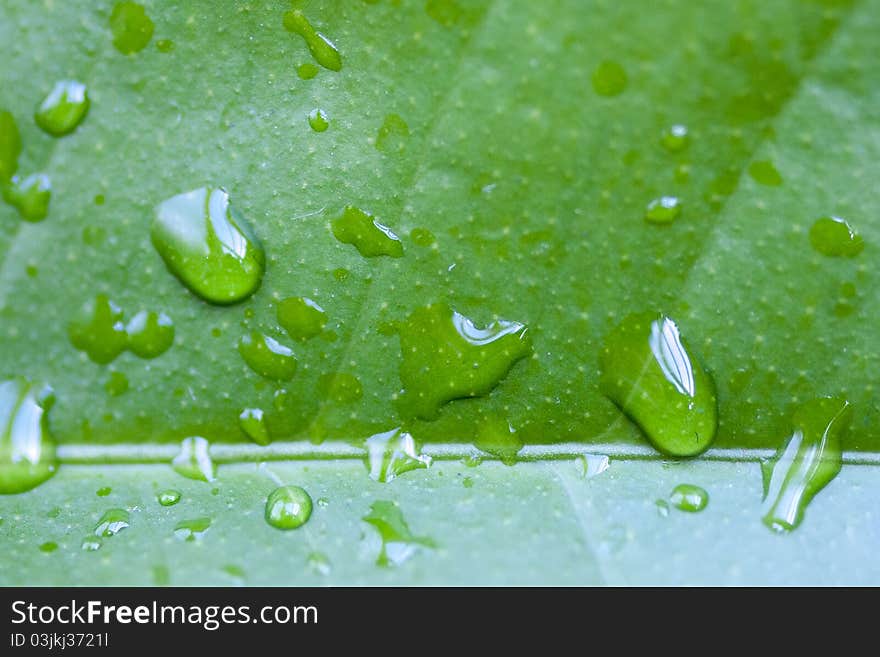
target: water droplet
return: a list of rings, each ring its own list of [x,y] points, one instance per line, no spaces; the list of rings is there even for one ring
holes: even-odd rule
[[[468,489],[472,488],[474,486],[474,482],[472,477],[467,476],[462,478],[462,486]]]
[[[181,500],[181,494],[179,491],[172,489],[167,489],[160,491],[157,495],[157,500],[160,505],[166,507],[175,505]]]
[[[265,256],[262,246],[249,226],[230,203],[229,196],[224,189],[201,188],[172,197],[158,205],[151,229],[152,243],[171,272],[195,294],[207,301],[218,304],[231,304],[247,298],[259,288],[265,268]]]
[[[305,297],[291,297],[281,301],[277,306],[276,313],[278,322],[291,337],[298,340],[306,340],[317,335],[323,330],[327,320],[326,312],[314,301]]]
[[[365,463],[369,473],[370,478],[377,482],[386,483],[407,472],[417,469],[426,469],[431,465],[432,459],[428,456],[419,454],[412,436],[408,433],[396,428],[389,431],[373,435],[365,441],[367,456]]]
[[[666,500],[662,499],[657,499],[655,502],[655,506],[659,515],[664,518],[668,516],[669,512],[669,504]]]
[[[793,432],[772,458],[761,463],[764,488],[764,510],[763,523],[772,530],[780,532],[792,531],[801,523],[805,510],[815,495],[836,477],[841,468],[841,439],[848,428],[852,418],[852,409],[848,401],[832,398],[820,398],[806,402],[799,407],[792,417]]]
[[[172,40],[168,39],[159,39],[156,43],[157,50],[162,53],[165,54],[172,52],[175,48],[175,44]]]
[[[97,537],[112,537],[130,526],[130,515],[126,510],[119,508],[114,508],[106,511],[101,517],[95,527],[93,533]]]
[[[82,540],[81,545],[81,550],[84,551],[91,552],[99,550],[103,546],[103,542],[100,537],[94,536],[87,536]]]
[[[382,542],[382,546],[376,562],[379,566],[399,566],[407,560],[421,548],[435,548],[436,545],[432,539],[413,535],[400,509],[395,503],[390,501],[381,500],[375,502],[371,505],[370,512],[362,518],[366,522],[377,530]]]
[[[674,124],[665,129],[661,136],[661,144],[668,152],[679,152],[686,148],[689,143],[689,136],[687,127],[681,124]]]
[[[57,83],[39,106],[34,116],[37,125],[50,135],[58,137],[66,135],[75,130],[85,117],[88,111],[90,104],[86,86],[79,82],[71,80],[65,80]]]
[[[209,455],[209,443],[204,437],[186,437],[181,444],[181,450],[172,462],[173,469],[183,476],[192,479],[210,482],[215,480],[215,466]]]
[[[54,443],[49,433],[47,415],[55,399],[49,386],[38,387],[22,379],[12,379],[0,382],[0,494],[15,494],[30,490],[51,477],[56,472],[57,466]]]
[[[210,527],[212,522],[209,517],[199,517],[194,519],[182,520],[174,527],[174,533],[175,537],[182,541],[191,542],[201,539]]]
[[[320,69],[315,64],[309,63],[304,63],[297,68],[297,74],[300,79],[307,80],[313,79],[318,74]]]
[[[271,441],[263,410],[256,408],[247,408],[242,411],[239,416],[239,425],[242,431],[252,440],[259,445],[268,445]]]
[[[8,184],[2,184],[2,193],[3,199],[17,210],[22,219],[32,222],[39,222],[46,218],[51,198],[51,181],[47,175],[39,173],[28,176],[23,179],[19,176],[13,176]]]
[[[240,566],[233,564],[230,564],[223,566],[222,571],[232,577],[239,579],[244,579],[246,575],[244,570]]]
[[[853,257],[861,253],[864,248],[864,241],[862,237],[846,220],[832,216],[819,218],[811,228],[809,234],[810,241],[814,249],[823,255],[839,257],[840,256]]]
[[[68,325],[68,333],[70,341],[75,348],[86,353],[91,360],[99,364],[108,364],[126,349],[128,338],[123,321],[123,311],[104,294],[99,294],[93,300],[86,303],[77,315]]]
[[[8,111],[4,110],[0,110],[0,183],[7,180],[13,176],[17,170],[18,166],[18,158],[21,152],[21,142],[20,133],[13,115]]]
[[[174,325],[170,317],[164,313],[159,313],[152,311],[140,311],[127,323],[126,330],[128,338],[128,349],[140,357],[147,359],[155,358],[162,354],[172,346],[175,333]]]
[[[359,379],[353,375],[346,373],[325,373],[319,378],[317,388],[321,398],[333,401],[337,403],[352,403],[361,399],[363,395],[363,388]]]
[[[498,415],[493,414],[484,417],[477,427],[474,445],[479,449],[498,458],[503,463],[510,466],[515,464],[517,455],[524,445],[515,430],[506,419]]]
[[[592,77],[592,84],[596,93],[602,96],[611,97],[621,94],[626,88],[628,84],[628,77],[625,70],[619,63],[609,60],[603,60],[594,71]]]
[[[109,496],[112,492],[112,488],[108,486],[99,488],[96,492],[97,497],[105,497]]]
[[[104,387],[108,394],[114,397],[119,396],[128,391],[129,387],[129,381],[127,377],[124,373],[116,371],[112,371],[107,380]]]
[[[266,378],[277,381],[286,381],[292,379],[297,369],[297,360],[291,349],[281,344],[272,338],[256,331],[241,336],[238,345],[238,349],[243,359],[254,372]]]
[[[320,552],[311,552],[307,558],[307,566],[311,572],[324,576],[330,575],[331,570],[331,564],[329,558],[324,554]]]
[[[680,215],[681,209],[681,203],[677,197],[668,196],[664,196],[653,200],[647,206],[644,219],[650,223],[659,224],[668,224],[674,221]]]
[[[748,169],[749,175],[757,182],[762,185],[769,186],[782,186],[783,180],[780,174],[771,161],[756,161],[751,163]]]
[[[57,550],[59,546],[56,542],[50,541],[42,543],[39,547],[39,550],[44,553],[51,553]]]
[[[693,456],[706,450],[714,438],[717,424],[717,403],[714,383],[710,376],[690,354],[680,335],[676,323],[668,317],[654,313],[629,315],[608,335],[600,355],[600,387],[603,393],[634,421],[659,451],[676,456]]]
[[[386,226],[376,221],[372,214],[352,206],[347,206],[339,217],[332,220],[331,224],[334,235],[341,242],[355,246],[363,257],[389,256],[397,258],[403,256],[403,247],[398,237]]]
[[[335,45],[325,36],[316,30],[300,10],[294,9],[285,13],[283,17],[283,26],[287,31],[298,34],[303,38],[312,56],[318,64],[330,70],[340,71],[343,65],[341,56]]]
[[[308,116],[308,121],[311,128],[316,132],[323,132],[327,130],[329,126],[329,119],[325,112],[321,109],[316,108],[311,111]]]
[[[431,419],[436,417],[442,405],[455,399],[488,395],[504,378],[515,363],[532,352],[526,326],[518,322],[503,320],[495,320],[484,328],[479,328],[469,319],[454,311],[447,304],[434,304],[415,310],[399,327],[400,342],[403,359],[400,368],[400,377],[404,387],[399,401],[402,412],[408,417]]]
[[[115,4],[110,16],[109,23],[113,38],[113,44],[118,51],[124,54],[129,54],[138,52],[147,46],[153,36],[154,26],[152,21],[147,15],[143,6],[134,2],[124,1]]]
[[[580,477],[584,479],[590,479],[606,471],[610,465],[610,460],[608,456],[591,454],[582,454],[575,458],[575,466]]]
[[[672,506],[679,510],[687,512],[698,512],[705,508],[709,500],[709,494],[701,487],[689,484],[680,484],[674,488],[669,497],[669,501]]]
[[[392,113],[385,116],[381,127],[379,128],[375,142],[376,149],[383,152],[392,153],[399,153],[404,150],[409,139],[410,133],[407,123],[397,114]]]
[[[312,501],[307,491],[298,486],[289,485],[277,488],[271,492],[267,498],[265,509],[265,518],[267,523],[273,527],[283,530],[290,530],[299,528],[309,520],[312,512]]]

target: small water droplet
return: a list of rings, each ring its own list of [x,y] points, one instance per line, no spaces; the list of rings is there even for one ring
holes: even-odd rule
[[[175,471],[187,478],[209,482],[215,481],[215,466],[209,455],[209,443],[204,437],[186,437],[182,442],[180,453],[172,460],[172,466]]]
[[[311,111],[308,116],[308,121],[311,128],[316,132],[323,132],[327,130],[329,126],[329,119],[324,110],[316,108]]]
[[[327,322],[327,314],[317,303],[307,297],[291,297],[283,300],[277,305],[276,314],[278,322],[293,339],[302,340],[307,340],[321,333]]]
[[[97,497],[105,497],[109,496],[112,492],[112,488],[108,486],[99,488],[96,492]]]
[[[388,256],[397,258],[403,256],[403,246],[396,234],[391,229],[375,220],[371,214],[353,206],[347,206],[341,215],[332,220],[331,224],[334,235],[341,242],[355,246],[362,256],[367,257]]]
[[[749,175],[757,182],[762,185],[769,186],[782,186],[783,180],[780,174],[771,161],[753,161],[748,168]]]
[[[385,116],[382,125],[378,131],[375,142],[375,146],[377,150],[388,153],[401,153],[405,148],[410,136],[409,128],[406,122],[397,114],[392,113]]]
[[[492,414],[483,418],[477,426],[474,446],[482,451],[497,457],[504,465],[513,466],[516,462],[518,453],[524,445],[515,430],[503,416]]]
[[[174,325],[170,317],[164,313],[149,311],[140,311],[127,323],[126,330],[128,338],[128,349],[140,357],[147,359],[155,358],[162,354],[172,346],[175,333]]]
[[[668,224],[674,221],[681,213],[681,202],[677,197],[669,196],[664,196],[653,200],[648,204],[645,214],[645,220],[650,223],[659,224]]]
[[[138,52],[148,45],[153,35],[154,25],[152,21],[147,15],[143,6],[137,3],[129,1],[115,3],[110,16],[109,23],[113,38],[113,45],[120,53],[129,54]]]
[[[373,435],[365,441],[367,456],[365,463],[371,479],[378,482],[387,483],[407,472],[417,469],[426,469],[431,465],[432,459],[426,455],[419,454],[412,436],[408,433],[396,428],[389,431]]]
[[[469,489],[473,487],[474,486],[474,482],[472,477],[466,476],[462,478],[462,483],[463,487]]]
[[[182,520],[174,527],[174,536],[180,540],[187,542],[193,542],[201,539],[211,526],[212,522],[209,517],[199,517],[192,519]]]
[[[52,541],[42,543],[39,547],[39,550],[44,553],[51,553],[56,551],[59,547],[57,543]]]
[[[73,347],[86,353],[91,360],[99,364],[108,364],[126,349],[128,340],[123,319],[123,311],[104,294],[99,294],[92,300],[86,303],[68,325],[68,335]]]
[[[436,543],[428,537],[415,536],[411,531],[400,509],[393,501],[379,500],[372,504],[369,513],[362,518],[366,522],[378,531],[382,545],[376,564],[383,567],[392,566],[399,566],[411,557],[421,548],[436,548]]]
[[[325,36],[316,30],[310,22],[300,10],[294,9],[285,13],[283,17],[283,26],[289,32],[299,34],[304,40],[312,56],[318,64],[332,71],[340,71],[343,65],[341,56],[335,45]]]
[[[289,485],[279,487],[272,491],[267,498],[265,506],[265,518],[267,523],[273,527],[283,530],[290,530],[299,528],[309,520],[312,512],[312,501],[307,491],[298,486]]]
[[[841,439],[847,430],[852,419],[852,408],[846,400],[831,398],[819,398],[803,403],[792,416],[793,432],[772,458],[761,463],[764,491],[764,510],[763,523],[769,528],[778,532],[786,532],[794,529],[801,523],[805,510],[815,495],[836,477],[841,468]]]
[[[111,371],[104,387],[108,394],[114,397],[119,396],[128,391],[129,387],[129,381],[127,377],[124,373],[117,371]]]
[[[57,467],[55,446],[48,429],[47,415],[54,401],[51,388],[32,384],[23,379],[12,379],[0,382],[0,495],[21,493],[34,488],[55,474]]]
[[[286,381],[292,379],[297,369],[297,360],[291,349],[281,344],[272,338],[256,330],[241,337],[238,344],[238,350],[247,365],[256,373],[266,378],[277,381]]]
[[[580,477],[584,479],[590,479],[606,471],[610,465],[610,461],[609,456],[592,454],[582,454],[575,458],[575,466]]]
[[[168,39],[159,39],[156,43],[157,50],[162,53],[165,54],[172,52],[175,48],[175,44],[172,40]]]
[[[218,304],[231,304],[247,298],[259,288],[265,268],[265,256],[262,246],[248,224],[233,207],[225,190],[205,187],[175,196],[158,205],[151,228],[152,243],[171,272],[192,292],[207,301]]]
[[[689,135],[687,127],[681,124],[673,124],[664,130],[661,136],[661,144],[668,152],[680,152],[688,146],[689,142]]]
[[[261,409],[255,408],[247,408],[242,411],[239,416],[239,425],[242,431],[252,440],[259,445],[268,445],[271,441],[264,413]]]
[[[689,484],[680,484],[674,488],[669,497],[669,503],[674,507],[679,510],[687,512],[699,512],[707,506],[709,500],[709,496],[706,490],[698,486]]]
[[[659,515],[664,518],[668,516],[670,509],[669,504],[666,500],[662,499],[657,499],[655,502],[655,506]]]
[[[103,546],[103,542],[101,538],[96,536],[86,536],[81,543],[81,551],[93,552],[99,550]]]
[[[495,320],[484,328],[479,328],[469,319],[444,304],[433,304],[416,310],[398,327],[403,358],[400,367],[400,378],[404,388],[398,401],[404,416],[435,419],[442,405],[454,399],[484,396],[493,390],[508,373],[515,363],[532,352],[526,326],[518,322],[503,320]]]
[[[864,241],[861,235],[844,219],[832,216],[819,218],[811,228],[809,234],[810,242],[815,250],[824,255],[838,257],[855,257],[864,250]]]
[[[318,74],[320,69],[315,64],[309,63],[304,63],[297,68],[297,74],[300,79],[307,80],[313,79]]]
[[[14,117],[9,111],[0,109],[0,183],[10,179],[16,172],[18,168],[18,159],[22,148],[20,134]]]
[[[315,551],[310,553],[307,558],[307,565],[309,570],[316,574],[327,576],[331,573],[331,564],[329,558],[323,553]]]
[[[172,489],[167,489],[160,491],[157,495],[157,501],[162,506],[167,507],[176,505],[181,500],[181,494],[179,491]]]
[[[130,526],[130,515],[126,510],[119,508],[114,508],[106,511],[101,517],[95,527],[93,533],[97,537],[112,537]]]
[[[668,317],[654,313],[628,315],[606,338],[600,357],[600,387],[603,393],[637,424],[655,447],[662,452],[676,456],[693,456],[706,450],[714,438],[717,425],[717,403],[714,383],[710,376],[691,355],[680,335],[677,324]]]
[[[608,60],[603,60],[594,71],[592,77],[592,84],[596,93],[602,96],[611,97],[621,94],[626,88],[628,84],[628,77],[626,72],[620,64],[614,61]]]
[[[86,86],[79,82],[72,80],[58,81],[35,112],[34,118],[38,126],[50,135],[58,137],[66,135],[74,131],[83,120],[87,114],[90,104]]]
[[[22,178],[16,175],[11,178],[8,184],[2,184],[2,195],[4,200],[17,210],[22,219],[31,222],[39,222],[46,218],[51,198],[51,181],[47,175],[39,173]]]

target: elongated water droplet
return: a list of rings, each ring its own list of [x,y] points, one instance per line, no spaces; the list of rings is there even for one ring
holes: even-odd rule
[[[686,148],[689,142],[689,136],[687,127],[681,124],[674,124],[665,129],[661,136],[661,143],[666,150],[670,152],[679,152]]]
[[[14,117],[9,111],[0,109],[0,183],[10,179],[16,172],[18,168],[18,159],[22,148],[20,134]]]
[[[181,450],[172,462],[173,469],[183,476],[192,479],[210,482],[215,480],[215,466],[209,455],[209,443],[204,437],[186,437],[181,444]]]
[[[476,436],[473,444],[480,450],[496,457],[506,465],[515,465],[517,454],[523,448],[523,443],[514,429],[505,418],[493,414],[483,418],[477,427]]]
[[[119,508],[113,508],[105,512],[98,521],[93,532],[96,537],[112,537],[130,526],[130,515],[126,510]]]
[[[147,359],[155,358],[162,354],[172,346],[175,333],[174,325],[170,317],[164,313],[160,313],[152,311],[140,311],[127,323],[126,330],[128,338],[128,349],[140,357]]]
[[[337,403],[352,403],[361,399],[363,395],[363,388],[359,379],[352,374],[338,372],[340,373],[330,373],[324,374],[319,377],[317,389],[321,398],[333,401]]]
[[[309,113],[308,120],[310,127],[316,132],[325,132],[329,126],[329,119],[325,112],[321,109],[316,108]]]
[[[416,469],[427,469],[431,464],[432,460],[429,456],[419,454],[412,436],[408,433],[396,428],[387,432],[376,434],[366,440],[365,445],[367,452],[366,465],[371,479],[383,483],[388,483],[398,476]]]
[[[782,186],[783,180],[780,174],[771,161],[756,161],[751,163],[748,169],[749,175],[757,182],[762,185],[769,186]]]
[[[166,489],[157,493],[157,500],[160,505],[166,507],[175,505],[181,500],[181,494],[179,491],[172,489]]]
[[[628,77],[625,70],[619,63],[609,60],[603,60],[594,71],[592,77],[592,84],[595,92],[601,96],[612,97],[621,94],[626,88],[628,84]]]
[[[271,492],[267,498],[265,509],[265,518],[267,523],[273,527],[283,530],[290,530],[298,528],[305,524],[310,518],[313,506],[311,498],[305,490],[298,486],[289,485],[277,488]]]
[[[841,468],[841,439],[848,428],[852,418],[852,408],[846,400],[831,398],[820,398],[806,402],[797,409],[792,418],[793,432],[772,458],[761,463],[764,486],[764,510],[763,523],[772,530],[780,532],[792,531],[801,523],[805,510],[815,495],[836,477]]]
[[[262,246],[248,224],[231,205],[228,194],[223,189],[200,188],[171,198],[158,205],[151,228],[152,243],[171,272],[194,293],[207,301],[218,304],[231,304],[245,299],[259,288],[265,268],[265,256]]]
[[[49,134],[57,137],[66,135],[74,131],[83,120],[87,114],[90,104],[86,86],[79,82],[71,80],[57,82],[35,112],[34,118],[38,126]]]
[[[104,294],[99,294],[93,300],[86,303],[68,325],[68,335],[73,347],[86,353],[91,360],[99,364],[108,364],[127,348],[128,338],[123,320],[123,311]]]
[[[124,54],[137,53],[148,45],[153,35],[154,25],[152,21],[147,15],[143,6],[137,3],[129,1],[115,3],[110,16],[109,23],[113,38],[113,44],[118,51]]]
[[[854,257],[861,253],[864,248],[864,241],[861,235],[844,219],[838,217],[831,216],[818,219],[811,228],[809,233],[810,241],[814,249],[824,255],[838,257]]]
[[[610,466],[610,461],[609,456],[592,454],[582,454],[575,458],[575,464],[577,471],[581,478],[586,479],[592,478],[606,471]]]
[[[44,553],[51,553],[56,551],[59,547],[57,543],[53,541],[43,542],[39,547],[39,550]]]
[[[239,425],[241,429],[251,440],[260,445],[268,445],[271,441],[264,413],[261,409],[255,408],[247,408],[242,411],[239,416]]]
[[[54,442],[49,432],[47,415],[54,400],[51,388],[32,384],[23,379],[12,379],[0,382],[0,494],[16,494],[32,489],[55,474],[57,467]]]
[[[180,540],[187,542],[193,542],[201,539],[211,526],[212,522],[209,517],[197,517],[199,518],[188,519],[178,522],[174,529],[174,536]]]
[[[283,17],[283,26],[287,31],[298,34],[303,38],[312,56],[318,64],[330,70],[340,71],[343,65],[341,56],[335,45],[325,36],[316,30],[300,10],[294,9],[285,13]]]
[[[669,503],[674,507],[679,510],[687,512],[699,512],[707,506],[709,500],[709,496],[706,490],[698,486],[689,484],[680,484],[674,488],[669,497]]]
[[[495,320],[484,328],[479,328],[469,319],[454,311],[446,304],[438,303],[417,309],[400,325],[399,332],[402,355],[400,378],[404,388],[399,399],[400,409],[406,416],[434,419],[442,405],[454,399],[483,396],[489,394],[507,374],[515,363],[532,352],[526,326],[518,322],[503,320]]]
[[[112,492],[112,488],[108,486],[99,488],[96,492],[97,497],[105,497],[109,496]]]
[[[277,305],[276,313],[278,322],[291,337],[298,340],[306,340],[319,334],[323,330],[327,320],[326,312],[314,301],[305,297],[291,297],[283,300]]]
[[[645,220],[650,223],[659,224],[668,224],[674,221],[681,213],[681,203],[677,197],[668,196],[665,196],[652,200],[648,205],[645,212]]]
[[[390,501],[381,500],[373,503],[368,514],[361,518],[378,531],[382,544],[380,552],[377,558],[377,565],[384,567],[401,565],[421,548],[436,548],[435,542],[430,538],[417,536],[412,533],[400,509],[395,503]]]
[[[392,153],[401,153],[405,148],[410,136],[410,132],[407,124],[402,117],[397,114],[392,113],[385,116],[381,127],[379,128],[375,142],[376,149],[383,152]]]
[[[710,376],[690,354],[674,321],[668,317],[654,313],[629,315],[608,335],[600,355],[600,387],[603,393],[640,427],[646,436],[659,451],[676,456],[693,456],[707,449],[714,438],[717,425],[717,403],[714,383]]]
[[[238,345],[238,349],[243,359],[254,372],[266,378],[277,381],[286,381],[292,379],[297,369],[297,360],[291,349],[281,344],[267,335],[254,331],[241,337]]]
[[[22,179],[19,175],[13,176],[8,184],[2,185],[2,193],[3,199],[17,210],[22,219],[32,222],[39,222],[47,217],[51,196],[51,180],[44,174],[34,174]]]
[[[391,229],[375,220],[371,214],[353,206],[347,206],[339,217],[332,220],[331,224],[334,235],[341,242],[355,246],[363,257],[389,256],[397,258],[403,256],[403,246],[398,237]]]

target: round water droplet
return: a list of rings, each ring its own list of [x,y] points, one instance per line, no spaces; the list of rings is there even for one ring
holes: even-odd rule
[[[265,255],[261,245],[247,223],[230,204],[228,194],[222,189],[201,188],[169,198],[158,206],[151,228],[152,243],[171,272],[194,293],[207,301],[219,304],[231,304],[245,299],[259,288],[265,268]]]
[[[13,176],[8,184],[2,186],[3,199],[17,210],[22,219],[32,222],[39,222],[47,217],[51,196],[51,183],[49,177],[44,174],[33,174],[23,179],[18,176]]]
[[[174,536],[180,540],[187,542],[193,542],[201,539],[211,526],[212,522],[209,517],[199,517],[192,519],[182,520],[174,527]]]
[[[63,136],[73,132],[84,119],[88,111],[90,103],[85,85],[73,80],[65,80],[57,83],[39,106],[34,116],[37,125],[50,135],[56,136]]]
[[[681,204],[678,198],[670,196],[664,196],[650,202],[646,209],[645,216],[645,220],[651,223],[658,224],[668,224],[674,221],[680,215],[681,209]]]
[[[343,65],[341,56],[335,45],[325,36],[317,31],[301,11],[296,8],[285,13],[283,17],[283,26],[287,31],[298,34],[303,38],[312,56],[318,64],[332,71],[340,71]]]
[[[308,116],[309,126],[316,132],[325,132],[329,126],[329,119],[325,112],[321,109],[316,108],[311,111]]]
[[[154,26],[152,21],[147,15],[143,6],[137,3],[129,1],[115,3],[110,16],[109,23],[113,38],[113,45],[120,53],[129,54],[138,52],[147,46],[153,36]]]
[[[838,257],[854,257],[861,253],[864,248],[864,241],[860,234],[845,220],[838,217],[830,216],[818,219],[810,229],[809,238],[814,249],[824,255]]]
[[[243,410],[239,416],[239,425],[242,430],[251,440],[260,445],[268,445],[271,441],[263,410],[256,408],[249,408]]]
[[[126,348],[128,341],[124,323],[122,310],[105,295],[99,294],[95,299],[85,304],[77,315],[68,325],[68,333],[70,341],[75,348],[86,353],[91,360],[99,364],[106,364],[111,362]]]
[[[13,379],[0,382],[0,494],[14,494],[28,491],[53,476],[57,468],[55,446],[48,430],[47,414],[54,400],[51,389],[47,386],[36,386],[23,379]]]
[[[244,360],[253,371],[263,377],[277,381],[286,381],[292,379],[297,369],[297,360],[291,349],[281,344],[272,338],[259,332],[255,331],[242,336],[238,344],[238,350]]]
[[[297,529],[308,521],[312,512],[312,501],[308,493],[302,487],[290,485],[277,488],[268,495],[265,507],[265,518],[268,524],[278,529],[285,530]]]
[[[687,127],[681,124],[674,124],[665,129],[661,136],[661,144],[668,152],[679,152],[686,148],[689,143],[689,136]]]
[[[313,79],[319,72],[319,67],[314,64],[310,63],[304,63],[297,68],[297,74],[300,79],[307,80]]]
[[[707,506],[709,499],[708,493],[702,488],[698,486],[687,484],[680,484],[674,488],[669,498],[670,504],[679,510],[687,512],[699,512]]]
[[[18,158],[22,149],[20,134],[14,116],[8,111],[4,110],[0,110],[0,183],[10,179],[16,172],[18,168]]]
[[[751,163],[748,169],[749,175],[757,182],[762,185],[769,186],[780,186],[783,182],[781,175],[772,163],[768,161],[756,161]]]
[[[290,297],[278,303],[276,313],[278,322],[292,338],[299,340],[306,340],[319,334],[323,330],[327,320],[326,312],[313,300],[303,297]]]
[[[172,468],[181,475],[187,478],[209,482],[214,481],[215,477],[215,467],[209,453],[210,444],[204,437],[186,437],[181,444],[181,450],[172,462]]]
[[[125,509],[115,508],[107,511],[102,515],[94,529],[93,534],[98,537],[112,537],[130,526],[130,515]]]
[[[128,348],[139,357],[149,359],[157,357],[169,349],[173,343],[175,332],[173,322],[167,314],[150,311],[140,311],[127,323],[126,330],[128,338]]]
[[[619,63],[609,60],[603,60],[594,71],[592,77],[592,84],[596,93],[602,96],[611,97],[621,94],[626,88],[628,84],[628,77],[625,70]]]
[[[181,494],[179,491],[172,489],[167,489],[160,491],[157,495],[157,501],[162,506],[167,507],[176,505],[181,500]]]
[[[331,224],[334,235],[341,242],[355,246],[362,256],[368,257],[387,256],[398,258],[403,256],[403,247],[398,237],[386,226],[378,222],[371,214],[353,206],[349,206],[344,209],[343,214],[332,220]]]

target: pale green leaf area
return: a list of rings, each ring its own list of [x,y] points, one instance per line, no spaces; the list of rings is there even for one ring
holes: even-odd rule
[[[115,48],[109,19],[115,3],[8,0],[0,8],[0,108],[12,113],[22,137],[17,176],[48,175],[52,199],[43,221],[24,221],[14,206],[0,203],[0,380],[20,376],[51,385],[57,398],[48,419],[63,460],[57,476],[26,494],[0,497],[0,542],[17,557],[0,565],[2,583],[342,584],[457,583],[876,583],[877,522],[867,501],[877,497],[875,466],[848,464],[808,507],[802,526],[787,536],[774,535],[761,522],[761,473],[754,454],[769,455],[790,435],[792,411],[804,401],[827,394],[852,403],[853,424],[840,441],[849,454],[880,451],[877,247],[880,242],[880,39],[878,0],[590,1],[309,1],[294,4],[341,53],[342,70],[296,71],[314,61],[303,38],[281,24],[290,2],[142,3],[152,23],[126,55]],[[672,318],[717,388],[719,429],[714,444],[735,460],[677,462],[631,459],[652,453],[640,432],[599,390],[599,351],[608,332],[630,313],[663,312]],[[366,437],[402,426],[421,444],[473,442],[485,421],[506,422],[527,447],[563,443],[585,451],[612,444],[624,457],[599,476],[581,481],[570,461],[466,465],[442,461],[379,485],[356,460],[275,462],[266,467],[224,462],[214,483],[189,481],[162,464],[113,464],[170,457],[183,437],[198,435],[258,462],[262,455],[238,425],[243,409],[263,409],[271,439],[289,445],[330,440],[361,444]],[[435,418],[401,416],[401,341],[395,329],[430,304],[444,304],[483,327],[499,319],[526,325],[530,349],[486,396],[444,403]],[[187,290],[166,266],[149,237],[157,204],[201,187],[223,187],[266,249],[266,271],[257,293],[239,304],[213,306]],[[174,344],[155,359],[125,350],[107,365],[93,362],[68,339],[68,321],[99,294],[105,294],[129,320],[142,311],[165,313],[174,324]],[[71,133],[52,138],[32,118],[40,102],[62,79],[85,83],[89,113]],[[336,238],[331,223],[351,205],[398,235],[403,256],[369,256]],[[251,370],[238,351],[239,340],[256,331],[292,350],[298,364],[289,381],[272,381]],[[263,502],[279,481],[307,489],[316,505],[306,526],[284,533],[265,523]],[[361,519],[380,501],[396,501],[412,535],[434,542],[381,552],[400,565],[379,567],[380,534]],[[851,257],[825,255],[811,245],[810,227],[827,216],[844,217],[865,242]],[[327,314],[319,335],[293,338],[278,324],[277,305],[289,297],[308,298]],[[701,512],[659,514],[655,502],[683,483],[704,487],[711,499]],[[109,508],[128,509],[132,524],[91,553],[79,546]],[[211,517],[209,529],[185,542],[173,534],[178,522]],[[166,488],[181,490],[181,502],[165,508],[154,497]],[[666,196],[679,200],[658,219],[654,202]],[[326,130],[311,129],[315,109],[324,112]],[[686,139],[669,136],[672,125],[686,126]],[[596,81],[596,71],[613,71],[613,80]]]

